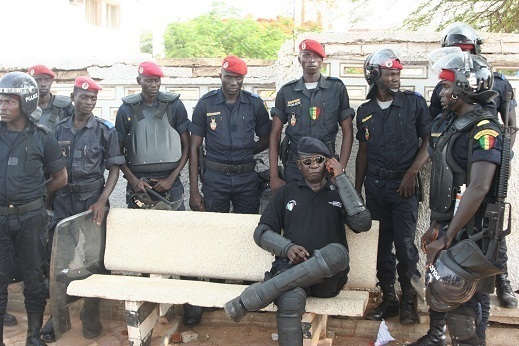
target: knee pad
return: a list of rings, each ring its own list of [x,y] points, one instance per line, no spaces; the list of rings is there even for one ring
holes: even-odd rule
[[[467,307],[459,307],[447,313],[447,324],[449,329],[449,333],[451,337],[453,344],[461,345],[476,334],[477,318],[476,312],[474,310]]]
[[[305,312],[306,302],[306,293],[303,288],[298,287],[284,293],[278,298],[276,299],[275,303],[277,306],[278,310],[277,314],[280,316],[289,317],[299,317]]]

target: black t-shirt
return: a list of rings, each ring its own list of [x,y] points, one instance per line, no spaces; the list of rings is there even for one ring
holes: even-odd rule
[[[283,186],[274,194],[260,219],[260,224],[266,224],[274,231],[281,234],[295,244],[303,246],[313,255],[314,250],[319,249],[331,243],[339,243],[347,248],[344,220],[345,214],[339,194],[329,180],[320,191],[315,192],[302,180],[298,182],[289,183]]]

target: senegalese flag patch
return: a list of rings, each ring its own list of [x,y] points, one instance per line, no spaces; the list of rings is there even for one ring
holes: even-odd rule
[[[309,112],[311,119],[315,120],[318,119],[318,118],[320,114],[320,108],[318,107],[310,107],[309,110]]]
[[[482,149],[487,150],[494,148],[496,137],[500,134],[496,131],[491,129],[484,129],[486,130],[482,130],[475,134],[474,139],[478,140],[480,145]]]

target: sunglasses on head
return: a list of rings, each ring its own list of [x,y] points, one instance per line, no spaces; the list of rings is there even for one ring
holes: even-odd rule
[[[318,156],[316,157],[311,158],[307,158],[300,160],[298,160],[304,164],[304,165],[309,166],[314,162],[318,164],[320,164],[324,163],[327,159],[326,157],[322,156]]]

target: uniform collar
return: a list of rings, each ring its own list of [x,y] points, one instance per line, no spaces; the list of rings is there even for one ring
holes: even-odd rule
[[[391,106],[403,107],[405,98],[402,91],[398,91],[394,96]],[[368,113],[371,113],[379,109],[377,102],[376,95],[375,97],[371,99],[368,103],[367,108],[368,106]]]
[[[226,103],[226,100],[221,88],[220,87],[217,91],[216,102],[217,104]],[[248,99],[243,91],[244,90],[240,90],[240,94],[239,95],[236,103],[250,103],[249,99]]]
[[[318,82],[317,88],[322,88],[324,89],[329,88],[331,83],[321,74],[320,78]],[[306,89],[304,79],[302,76],[297,82],[294,88],[295,91],[302,91]]]
[[[28,120],[25,126],[25,128],[19,133],[28,132],[33,132],[36,130],[36,126],[37,126],[34,122],[29,119]],[[0,129],[4,129],[5,128],[7,130],[6,126],[4,125],[6,124],[1,121],[0,122]]]

